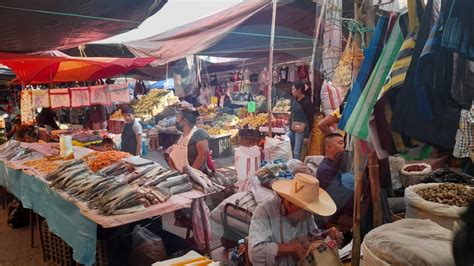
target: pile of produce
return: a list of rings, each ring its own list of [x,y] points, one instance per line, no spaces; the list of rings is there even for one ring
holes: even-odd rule
[[[273,111],[276,112],[289,112],[291,108],[291,101],[288,99],[284,99],[286,100],[281,100],[277,101],[274,107],[273,106]]]
[[[464,207],[468,206],[470,201],[474,199],[474,189],[464,185],[448,183],[417,190],[416,193],[420,195],[424,199],[432,202],[454,206]]]
[[[106,167],[97,172],[93,172],[88,169],[86,162],[82,159],[78,159],[68,162],[61,166],[54,172],[46,176],[46,180],[51,181],[50,186],[56,189],[62,190],[74,197],[88,203],[89,208],[98,210],[105,215],[130,213],[140,211],[149,206],[165,202],[170,196],[188,191],[194,188],[199,189],[205,193],[221,191],[223,187],[216,184],[209,180],[207,176],[198,170],[189,167],[185,169],[185,173],[166,169],[156,164],[134,171],[130,171],[130,165],[122,162],[117,162]]]
[[[214,127],[207,125],[202,125],[200,127],[206,130],[209,135],[214,136],[222,135],[227,133],[227,131],[223,129],[218,127]]]
[[[242,119],[243,118],[244,118],[249,114],[246,108],[239,108],[237,114],[238,118]]]
[[[419,164],[414,164],[410,165],[404,168],[405,171],[410,172],[420,172],[426,169],[427,167],[425,165]]]
[[[122,111],[123,110],[119,109],[113,113],[110,117],[110,119],[115,120],[119,120],[123,119],[123,116]]]
[[[267,124],[268,120],[268,114],[266,113],[261,113],[255,116],[251,115],[239,121],[239,125],[242,127],[247,126],[250,128],[258,129],[261,126],[263,126]]]
[[[83,159],[87,164],[92,171],[96,172],[104,168],[121,159],[126,158],[131,156],[131,154],[125,152],[112,150],[111,151],[95,152],[89,154],[83,157]]]
[[[202,105],[198,107],[197,110],[198,111],[200,115],[210,114],[211,113],[215,113],[217,110],[217,106],[215,105]]]
[[[171,133],[177,133],[179,132],[176,127],[176,116],[171,116],[173,117],[168,117],[163,119],[159,121],[155,127],[157,130],[158,128],[158,132]]]
[[[162,112],[165,107],[169,105],[166,97],[168,96],[172,97],[168,90],[163,90],[153,89],[146,95],[142,96],[139,100],[135,101],[132,105],[135,111],[135,115],[140,118],[144,120],[148,120],[152,118],[161,112]]]
[[[41,159],[28,161],[22,164],[24,165],[24,166],[33,168],[35,170],[43,174],[49,174],[55,171],[59,167],[58,163],[52,160],[45,158]]]
[[[235,126],[239,121],[238,117],[237,116],[225,113],[221,113],[223,114],[219,114],[215,119],[215,122],[216,126]]]

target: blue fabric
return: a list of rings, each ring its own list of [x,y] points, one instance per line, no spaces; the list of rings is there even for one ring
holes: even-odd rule
[[[375,29],[375,31],[368,48],[365,50],[364,59],[362,62],[357,78],[351,89],[349,97],[338,125],[338,128],[344,129],[359,99],[370,76],[371,72],[375,65],[382,51],[383,47],[383,42],[382,40],[385,35],[384,33],[387,27],[389,19],[388,17],[382,16],[379,20]]]
[[[290,130],[287,135],[290,139],[291,145],[293,149],[293,158],[296,159],[301,160],[301,152],[305,134],[305,132],[295,132]]]
[[[354,174],[350,172],[346,172],[348,173],[342,173],[341,176],[341,182],[344,187],[352,191],[354,191]]]
[[[0,184],[6,188],[20,200],[25,208],[31,209],[46,219],[48,223],[49,230],[65,241],[73,250],[73,256],[74,260],[82,264],[91,265],[95,262],[97,235],[97,225],[80,213],[80,209],[71,202],[64,199],[56,192],[51,190],[49,186],[38,178],[27,174],[21,171],[12,169],[5,166],[4,162],[0,162]]]

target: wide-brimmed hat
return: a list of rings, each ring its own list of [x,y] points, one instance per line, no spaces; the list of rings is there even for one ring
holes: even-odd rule
[[[301,208],[302,208],[312,213],[324,216],[330,216],[336,212],[337,208],[334,202],[327,192],[320,188],[318,179],[310,175],[298,173],[292,180],[278,180],[272,183],[272,189],[280,196]]]

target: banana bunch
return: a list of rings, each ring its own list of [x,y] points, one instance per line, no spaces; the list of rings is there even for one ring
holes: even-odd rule
[[[227,133],[227,131],[221,128],[217,127],[212,127],[208,125],[205,125],[201,127],[201,128],[205,129],[209,135],[215,135],[213,136],[225,134]]]
[[[123,110],[119,109],[113,113],[110,117],[110,119],[123,119],[123,116],[122,111]]]

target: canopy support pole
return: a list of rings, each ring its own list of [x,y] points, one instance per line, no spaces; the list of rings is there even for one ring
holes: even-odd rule
[[[371,190],[371,195],[373,210],[373,222],[374,228],[382,225],[382,211],[380,195],[379,170],[378,159],[375,151],[371,151],[369,154],[368,164],[369,174],[369,178]]]
[[[312,86],[311,87],[312,91],[311,92],[312,97],[311,98],[311,102],[313,102],[314,96],[314,82],[315,64],[315,60],[317,49],[317,45],[318,45],[321,26],[324,15],[325,14],[326,4],[327,1],[323,1],[323,3],[320,12],[319,17],[316,15],[317,22],[315,24],[315,28],[313,32],[314,34],[313,41],[313,48],[310,66],[310,81]],[[317,7],[317,2],[315,2],[315,3]],[[318,109],[319,111],[319,106]]]
[[[275,30],[276,18],[277,4],[277,0],[272,0],[273,4],[272,14],[271,35],[270,46],[269,63],[268,67],[269,75],[269,81],[268,94],[267,103],[268,123],[268,136],[272,138],[272,104],[273,72],[273,64],[274,44]]]
[[[354,137],[353,141],[354,145],[354,170],[355,174],[354,191],[354,202],[353,225],[353,238],[352,255],[351,266],[358,266],[360,261],[361,230],[361,200],[363,185],[363,176],[365,167],[364,166],[361,159],[361,144],[359,139]]]

